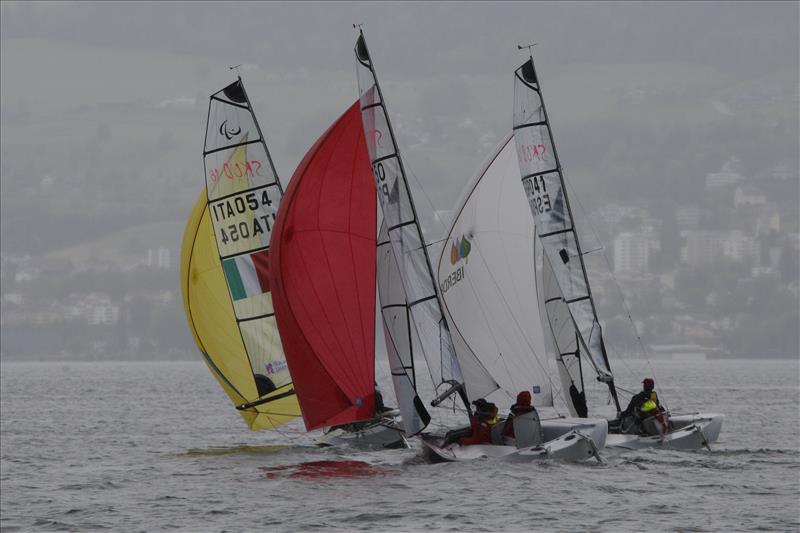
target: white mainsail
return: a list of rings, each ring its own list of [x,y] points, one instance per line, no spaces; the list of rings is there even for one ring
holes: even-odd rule
[[[545,330],[552,342],[552,349],[554,353],[563,395],[569,411],[572,416],[584,417],[588,416],[584,387],[581,360],[578,349],[579,343],[575,326],[549,260],[544,256],[541,260],[540,293],[542,297],[541,301],[546,319]],[[537,239],[537,250],[541,250],[541,244]],[[539,252],[538,257],[545,255]]]
[[[272,228],[283,193],[264,140],[240,79],[210,97],[204,153],[208,207],[219,252],[240,333],[261,395],[291,383],[273,311],[271,296],[266,278],[269,260],[268,253]]]
[[[421,343],[421,350],[425,356],[434,385],[439,393],[443,385],[467,384],[467,393],[475,398],[481,395],[481,390],[471,390],[472,384],[480,381],[479,377],[464,376],[455,353],[449,329],[443,315],[427,250],[399,152],[363,34],[359,34],[355,49],[357,76],[365,136],[378,190],[378,196],[398,271],[404,290],[411,322]],[[482,385],[481,389],[494,390],[494,384],[489,382]]]
[[[532,59],[531,58],[515,71],[513,124],[520,171],[524,188],[536,225],[537,232],[563,300],[577,332],[577,346],[570,348],[577,358],[587,355],[600,380],[607,383],[619,411],[619,406],[600,327],[585,270],[584,263],[565,188],[561,168],[554,145],[550,126]],[[558,353],[569,353],[570,346],[558,346]]]
[[[527,390],[533,394],[535,406],[548,406],[553,404],[552,389],[546,366],[547,358],[536,284],[534,246],[536,235],[526,202],[519,193],[519,174],[515,144],[510,133],[500,144],[480,171],[467,186],[456,210],[438,265],[440,292],[459,358],[466,352],[473,354],[500,390],[491,398],[499,403],[511,404],[519,391]]]
[[[410,312],[407,302],[398,265],[395,259],[389,238],[386,224],[382,223],[377,243],[377,281],[382,321],[393,385],[401,414],[405,432],[408,437],[418,434],[430,423],[430,416],[417,393],[416,373],[413,354],[420,349],[421,343],[416,330],[410,322]]]

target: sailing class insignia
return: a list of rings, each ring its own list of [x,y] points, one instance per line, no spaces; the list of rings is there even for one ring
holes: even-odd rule
[[[237,126],[235,130],[227,127],[227,119],[221,123],[219,130],[221,135],[224,135],[228,140],[232,140],[232,138],[240,134],[242,128]]]

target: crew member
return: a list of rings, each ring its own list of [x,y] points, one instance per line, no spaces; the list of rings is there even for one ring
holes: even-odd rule
[[[514,417],[527,413],[536,411],[535,407],[532,404],[532,395],[528,390],[522,391],[517,395],[516,403],[511,406],[509,415],[505,422],[503,432],[503,436],[513,438],[515,438],[513,422]]]
[[[498,409],[496,405],[482,398],[472,402],[475,407],[475,414],[470,417],[470,426],[471,434],[460,439],[460,445],[470,445],[491,443],[491,434],[492,428],[498,421],[497,417]]]

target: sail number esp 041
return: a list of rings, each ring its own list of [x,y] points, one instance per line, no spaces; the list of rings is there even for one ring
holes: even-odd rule
[[[534,176],[523,181],[523,184],[531,207],[535,210],[537,215],[548,212],[552,209],[549,192],[548,194],[543,176]]]

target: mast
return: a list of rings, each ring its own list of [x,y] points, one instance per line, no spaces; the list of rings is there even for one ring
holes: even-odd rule
[[[444,384],[450,385],[449,394],[459,392],[466,409],[470,409],[464,386],[464,379],[454,350],[449,328],[444,316],[428,252],[419,222],[418,214],[411,194],[394,132],[387,113],[383,96],[366,44],[363,32],[360,28],[355,50],[363,124],[370,158],[392,250],[398,265],[406,294],[409,314],[420,338],[434,385],[437,389]],[[434,333],[439,342],[438,367],[429,345],[435,342]],[[431,324],[436,324],[438,332],[431,331]],[[383,134],[388,133],[388,144]]]
[[[532,213],[537,223],[537,230],[547,257],[550,261],[577,330],[579,341],[595,367],[599,380],[607,384],[617,410],[621,410],[592,294],[563,176],[563,170],[558,157],[547,112],[532,55],[531,45],[529,59],[515,73],[514,135],[518,145],[520,170]],[[571,257],[578,257],[579,273],[569,264]],[[583,302],[588,302],[588,309]]]

